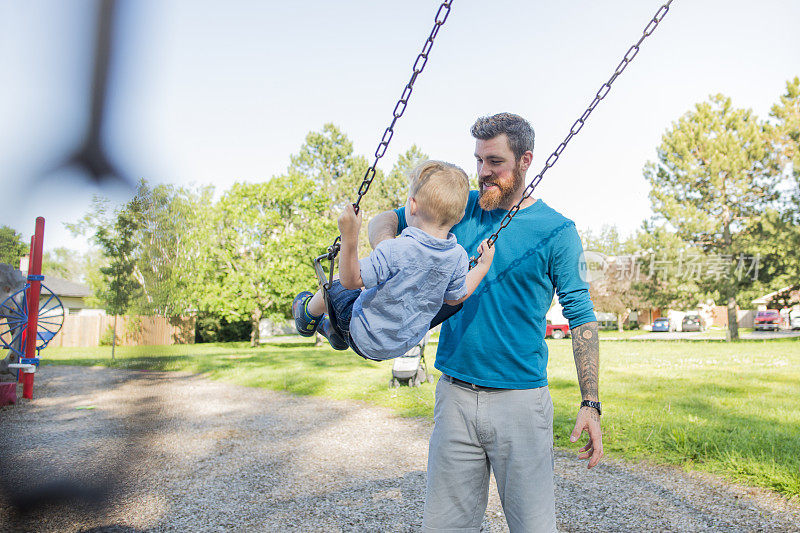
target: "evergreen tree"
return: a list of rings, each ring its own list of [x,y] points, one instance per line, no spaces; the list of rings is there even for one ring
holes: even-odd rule
[[[776,183],[778,178],[763,125],[751,111],[734,108],[730,99],[717,94],[683,116],[665,133],[657,150],[658,160],[645,165],[645,176],[651,185],[650,200],[657,217],[670,225],[681,239],[721,260],[722,277],[707,280],[707,291],[715,290],[718,299],[727,302],[730,338],[738,338],[736,297],[743,281],[735,275],[738,259],[747,251],[739,240],[740,234],[777,200]]]

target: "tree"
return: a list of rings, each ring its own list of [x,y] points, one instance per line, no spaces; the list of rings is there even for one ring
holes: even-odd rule
[[[354,202],[358,196],[359,188],[370,165],[366,157],[354,155],[352,143],[347,136],[333,124],[325,124],[321,132],[309,132],[297,155],[291,156],[291,163],[287,172],[305,176],[314,182],[316,193],[329,199],[329,204],[324,216],[336,217],[346,202]],[[360,205],[364,210],[365,221],[371,216],[383,211],[404,205],[408,194],[408,177],[413,167],[429,157],[413,144],[407,151],[399,155],[391,171],[388,175],[377,169],[371,184]]]
[[[407,151],[399,155],[391,171],[385,175],[379,170],[367,193],[363,198],[360,206],[364,211],[363,215],[364,227],[360,236],[360,250],[366,252],[370,249],[366,226],[370,218],[381,212],[403,206],[406,202],[409,191],[409,177],[412,170],[421,162],[429,158],[416,145],[412,145]],[[358,184],[352,187],[351,197],[354,201],[357,196]],[[364,176],[360,176],[358,183],[362,180]],[[347,191],[342,192],[346,195]]]
[[[89,212],[78,222],[67,226],[76,234],[88,234],[97,245],[105,234],[113,238],[120,236],[117,228],[124,227],[129,233],[128,260],[131,266],[131,278],[138,285],[138,289],[127,302],[126,312],[133,312],[137,314],[171,316],[180,314],[192,305],[194,287],[191,278],[185,275],[183,266],[188,263],[187,231],[199,220],[204,218],[206,209],[211,205],[213,189],[209,187],[195,190],[164,185],[150,186],[146,180],[142,179],[133,198],[117,209],[112,209],[107,199],[96,198]],[[87,279],[99,295],[107,293],[108,288],[89,273]],[[108,246],[100,245],[101,252],[109,267],[116,259],[112,254],[118,252]],[[54,269],[62,268],[53,264]]]
[[[209,187],[194,190],[166,185],[150,186],[146,180],[140,180],[135,197],[123,208],[136,221],[134,237],[136,244],[133,251],[134,268],[133,275],[141,287],[141,297],[131,303],[133,308],[138,314],[170,316],[179,315],[192,305],[194,288],[191,278],[185,275],[184,267],[191,252],[186,236],[190,229],[200,219],[206,216],[212,200],[213,189]]]
[[[91,240],[99,249],[105,260],[105,265],[98,268],[102,278],[95,288],[97,300],[107,311],[115,316],[113,328],[112,360],[115,352],[117,325],[116,316],[127,313],[132,304],[141,294],[141,286],[134,276],[137,242],[135,236],[140,226],[136,208],[129,204],[122,208],[113,210],[108,199],[94,196],[89,212],[76,223],[66,225],[73,234],[90,235]],[[137,202],[135,196],[131,203]]]
[[[109,265],[100,269],[106,283],[106,288],[99,296],[105,304],[106,310],[114,315],[112,350],[112,360],[114,356],[117,334],[117,316],[125,313],[141,288],[137,281],[133,277],[133,271],[135,267],[133,252],[135,248],[134,233],[136,229],[136,219],[128,212],[122,209],[112,227],[100,226],[93,237],[109,261]]]
[[[740,283],[733,275],[739,257],[745,252],[738,240],[739,234],[757,219],[766,208],[774,204],[777,198],[775,186],[777,179],[763,125],[751,111],[734,108],[730,99],[717,94],[707,102],[697,104],[694,109],[683,116],[665,133],[657,150],[658,161],[647,163],[644,173],[651,186],[650,198],[653,211],[674,229],[681,239],[705,252],[710,252],[723,259],[725,275],[710,282],[706,289],[715,289],[719,298],[727,302],[729,330],[731,339],[738,338],[736,298]]]
[[[636,252],[636,244],[632,238],[624,238],[621,236],[617,227],[613,225],[603,225],[599,233],[596,234],[589,230],[579,232],[580,234],[583,246],[586,251],[592,251],[601,253],[607,256],[630,254]]]
[[[409,188],[409,176],[412,170],[421,162],[428,159],[427,155],[419,149],[416,145],[412,145],[407,151],[399,155],[389,174],[376,177],[362,203],[368,216],[372,216],[378,213],[404,205],[408,196]]]
[[[792,208],[795,215],[800,215],[800,78],[796,77],[786,83],[786,93],[781,96],[778,103],[772,107],[770,114],[775,123],[768,126],[767,131],[778,152],[779,163],[784,171],[785,175],[793,178],[790,200],[793,204]]]
[[[595,309],[616,314],[618,331],[623,331],[623,324],[633,310],[640,309],[646,305],[638,290],[633,277],[634,272],[630,267],[630,262],[636,259],[630,256],[609,256],[607,264],[602,278],[590,283],[590,293]]]
[[[191,236],[196,253],[191,259],[197,300],[200,309],[230,321],[249,319],[251,323],[251,345],[258,345],[259,323],[262,318],[284,319],[289,317],[289,303],[298,292],[312,288],[314,276],[311,261],[334,235],[336,222],[323,214],[330,208],[328,195],[317,190],[318,183],[306,176],[291,172],[285,175],[273,177],[269,182],[256,184],[237,183],[219,199],[208,217],[198,222]]]
[[[86,252],[82,252],[63,247],[57,247],[43,252],[42,269],[42,273],[46,276],[55,276],[76,282],[89,284],[93,269],[99,271],[99,267],[104,265],[97,265],[100,258],[99,250],[94,249]]]
[[[321,132],[310,132],[306,137],[304,143],[297,154],[291,156],[288,174],[295,174],[307,177],[315,184],[316,193],[327,199],[327,207],[324,214],[329,217],[339,213],[345,202],[354,200],[357,194],[357,188],[369,166],[365,157],[354,155],[352,141],[335,125],[327,122]],[[379,171],[374,178],[379,181],[383,178]]]
[[[4,225],[0,227],[0,263],[9,264],[18,269],[20,260],[29,251],[29,246],[23,239],[22,235],[9,226]]]
[[[593,252],[602,254],[604,258],[603,275],[598,279],[590,281],[590,294],[596,310],[613,313],[617,316],[617,330],[622,331],[624,322],[632,311],[649,305],[636,285],[642,279],[638,259],[636,245],[632,237],[623,239],[615,226],[604,225],[596,236],[592,231],[580,232],[587,255]]]
[[[773,154],[783,182],[783,194],[777,208],[767,210],[759,221],[750,228],[746,235],[750,248],[763,257],[762,268],[765,278],[772,281],[771,287],[765,287],[761,294],[777,288],[789,287],[789,292],[800,288],[800,261],[796,252],[800,247],[800,78],[796,77],[786,83],[786,91],[772,108],[770,114],[772,121],[767,127],[768,139],[773,147]]]
[[[127,312],[131,303],[141,289],[141,285],[134,279],[133,274],[135,267],[133,255],[136,244],[134,238],[134,233],[136,229],[136,222],[129,212],[122,210],[111,228],[105,227],[100,227],[93,238],[109,261],[108,266],[99,268],[107,283],[105,291],[100,295],[105,303],[107,311],[115,315],[123,314]]]
[[[80,281],[81,271],[80,253],[64,247],[59,247],[43,253],[42,264],[42,273],[46,276],[55,276],[74,281]]]
[[[707,273],[704,268],[706,256],[700,249],[685,242],[675,233],[665,227],[646,222],[633,239],[635,244],[633,286],[639,299],[653,306],[666,309],[675,307],[692,308],[705,301],[708,297],[701,286]]]
[[[43,253],[42,273],[46,276],[55,276],[88,285],[92,289],[93,295],[86,300],[90,306],[98,306],[102,305],[97,295],[104,293],[105,285],[100,268],[108,266],[108,262],[97,247],[93,247],[86,251],[81,252],[63,247],[58,247]]]
[[[315,288],[316,284],[312,260],[326,250],[338,234],[336,218],[343,205],[355,200],[368,165],[364,157],[354,155],[351,141],[334,125],[326,124],[321,132],[310,132],[297,154],[291,156],[291,164],[285,173],[260,184],[237,183],[219,199],[208,215],[191,225],[189,264],[198,308],[211,316],[233,322],[247,319],[251,324],[251,345],[257,345],[260,319],[284,320],[290,317],[290,302],[298,292]],[[426,156],[414,145],[398,158],[389,177],[378,170],[369,191],[361,204],[365,221],[374,213],[405,203],[408,189],[407,172]],[[366,247],[366,230],[362,238]]]
[[[98,295],[103,293],[108,289],[100,269],[108,266],[108,262],[99,249],[93,247],[83,253],[63,247],[58,247],[43,253],[42,271],[46,280],[50,276],[60,277],[72,281],[85,284],[92,290],[92,295],[86,299],[86,305],[100,307],[104,305]]]

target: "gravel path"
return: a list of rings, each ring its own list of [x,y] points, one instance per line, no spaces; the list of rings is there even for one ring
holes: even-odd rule
[[[431,421],[396,418],[390,411],[360,403],[302,397],[222,383],[187,374],[125,371],[96,368],[43,367],[36,380],[35,400],[0,409],[2,482],[15,484],[24,470],[28,487],[44,481],[53,471],[91,483],[104,478],[118,478],[121,490],[103,511],[86,507],[61,507],[18,518],[0,499],[0,531],[416,531],[420,529],[424,497],[427,441],[433,425]],[[768,492],[731,485],[708,476],[685,473],[676,469],[607,461],[589,473],[570,453],[556,452],[557,520],[561,531],[800,531],[800,507]],[[507,531],[494,484],[483,531]]]

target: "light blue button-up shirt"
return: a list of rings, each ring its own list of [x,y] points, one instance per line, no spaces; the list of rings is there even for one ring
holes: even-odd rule
[[[451,232],[446,239],[438,239],[415,227],[408,227],[396,238],[382,241],[369,256],[359,261],[361,277],[365,287],[358,299],[354,302],[350,324],[350,334],[360,352],[374,359],[387,359],[402,355],[419,342],[427,332],[431,321],[446,300],[456,300],[467,294],[466,277],[469,261],[465,249],[457,243],[456,238]]]

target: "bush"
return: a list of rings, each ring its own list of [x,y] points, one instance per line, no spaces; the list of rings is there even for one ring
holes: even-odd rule
[[[113,343],[114,334],[114,330],[113,325],[109,325],[106,330],[101,336],[99,340],[99,346],[111,346]],[[119,344],[119,338],[116,343]]]
[[[200,315],[196,321],[195,338],[195,343],[231,342],[238,341],[250,341],[251,326],[249,321],[238,321],[230,322],[223,318],[221,319],[211,315]]]

